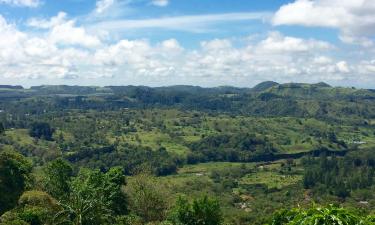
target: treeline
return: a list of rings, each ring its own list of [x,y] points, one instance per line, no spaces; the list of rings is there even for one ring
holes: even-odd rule
[[[315,191],[321,194],[328,193],[343,198],[350,196],[351,192],[357,190],[369,188],[374,184],[375,166],[375,154],[371,151],[363,151],[359,152],[353,152],[343,157],[338,158],[334,156],[328,157],[324,154],[318,158],[309,157],[304,159],[303,162],[305,169],[303,180],[303,184],[305,188],[313,189]]]
[[[241,133],[237,133],[235,134],[228,134],[212,135],[205,138],[197,142],[191,144],[192,153],[187,156],[187,163],[192,164],[200,162],[218,161],[239,162],[247,162],[259,160],[260,158],[268,155],[272,155],[278,152],[278,150],[266,137],[262,136],[256,136],[255,134]]]
[[[167,152],[165,148],[162,148],[154,150],[148,147],[138,146],[127,144],[123,144],[119,146],[112,145],[107,147],[97,148],[85,148],[75,153],[66,156],[66,159],[73,163],[78,167],[86,167],[95,169],[99,169],[102,171],[107,171],[113,167],[120,166],[124,174],[133,175],[142,170],[147,169],[155,175],[158,176],[163,176],[176,173],[178,168],[184,163],[183,158],[177,156],[177,155]]]
[[[185,155],[179,155],[168,152],[165,148],[153,149],[146,147],[124,143],[100,148],[83,148],[76,152],[67,155],[66,159],[73,163],[78,167],[98,168],[105,171],[114,166],[120,166],[124,169],[124,173],[130,175],[134,174],[141,168],[147,168],[157,176],[162,176],[176,173],[178,168],[186,164],[193,164],[205,162],[247,162],[260,161],[272,158],[278,153],[278,149],[264,136],[257,136],[254,134],[241,133],[239,134],[230,134],[212,135],[190,144],[191,153]]]

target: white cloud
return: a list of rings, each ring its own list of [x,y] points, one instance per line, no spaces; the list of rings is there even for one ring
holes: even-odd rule
[[[170,39],[163,41],[161,44],[162,49],[170,50],[172,51],[179,52],[184,50],[182,46],[180,46],[180,45],[176,39]]]
[[[299,25],[306,26],[327,27],[339,29],[341,33],[340,38],[343,42],[354,44],[360,44],[367,47],[374,44],[370,37],[375,35],[375,2],[371,0],[297,0],[295,2],[284,5],[276,12],[272,20],[274,25]]]
[[[362,61],[360,64],[359,69],[360,67],[360,72],[365,73],[363,74],[367,74],[374,75],[375,73],[375,59],[371,60],[365,61]]]
[[[202,49],[210,51],[210,50],[214,50],[227,49],[232,48],[232,42],[226,39],[213,39],[215,40],[201,42],[201,45]]]
[[[329,43],[321,41],[313,40],[306,40],[298,38],[292,37],[284,36],[278,32],[271,32],[268,37],[259,44],[258,50],[262,52],[306,52],[314,50],[325,50],[333,48]]]
[[[64,14],[60,14],[48,20],[44,20],[37,32],[30,32],[20,31],[14,24],[10,24],[0,15],[0,72],[0,80],[7,79],[34,79],[51,80],[58,83],[65,82],[58,79],[66,79],[80,81],[87,79],[94,80],[100,78],[112,79],[113,83],[121,84],[138,82],[142,84],[157,84],[162,85],[173,84],[227,85],[250,86],[260,81],[267,80],[275,80],[279,82],[317,82],[321,81],[332,82],[343,82],[347,80],[356,78],[367,83],[374,82],[375,60],[364,60],[358,63],[337,56],[336,48],[325,42],[298,38],[284,35],[273,31],[260,40],[254,39],[244,45],[228,39],[215,39],[208,41],[203,41],[197,49],[184,48],[176,39],[168,39],[152,45],[148,40],[130,40],[124,39],[113,43],[100,40],[94,36],[87,33],[84,27],[77,27],[73,20],[68,20]]]
[[[345,61],[339,61],[341,62],[337,62],[336,65],[339,72],[344,73],[349,73],[350,71],[350,69],[347,62]]]
[[[58,78],[77,77],[78,71],[80,78],[88,74],[93,74],[101,70],[96,65],[92,63],[93,59],[90,51],[85,49],[66,46],[63,47],[59,46],[62,40],[56,41],[53,39],[53,35],[51,31],[47,30],[45,35],[36,34],[19,31],[15,25],[8,23],[0,14],[0,73],[3,78],[13,78],[43,79],[47,78],[54,79]],[[80,37],[79,33],[73,29],[72,32],[75,37]],[[50,25],[52,30],[60,25]],[[62,41],[69,42],[69,39]],[[81,46],[86,47],[87,43]],[[86,67],[85,70],[79,69]],[[74,44],[77,44],[75,39]]]
[[[151,4],[156,5],[154,6],[164,7],[168,5],[169,4],[169,0],[152,0]]]
[[[27,24],[28,26],[42,29],[47,29],[56,26],[60,25],[65,22],[67,18],[67,14],[64,12],[59,12],[57,16],[53,17],[52,16],[49,20],[45,19],[32,18],[27,21]]]
[[[329,57],[325,56],[317,56],[313,58],[313,63],[321,65],[324,65],[331,64],[333,60]]]
[[[68,20],[65,12],[59,12],[57,16],[53,17],[48,20],[44,19],[38,19],[34,18],[30,19],[27,23],[28,26],[37,28],[42,29],[48,29],[48,39],[50,42],[65,45],[78,45],[86,47],[98,47],[101,43],[100,39],[96,36],[88,33],[84,27],[80,27],[76,26],[76,22],[73,20]]]
[[[236,21],[266,20],[270,15],[270,14],[266,12],[261,12],[259,13],[237,13],[217,14],[195,15],[189,16],[167,17],[158,18],[150,19],[128,20],[116,20],[106,21],[94,24],[90,27],[94,30],[100,29],[107,30],[129,30],[133,29],[156,28],[174,30],[179,30],[193,32],[207,32],[207,28],[211,25]]]
[[[79,45],[87,47],[96,47],[100,45],[101,44],[100,40],[96,36],[88,34],[84,28],[82,27],[77,27],[75,26],[75,22],[71,20],[66,22],[62,24],[57,25],[51,28],[50,35],[49,33],[49,38],[53,43],[57,43],[67,45]]]
[[[37,7],[42,3],[38,0],[0,0],[0,4],[8,4],[13,6],[22,7],[29,7],[33,8]]]
[[[98,0],[96,4],[96,7],[95,12],[99,14],[103,13],[105,11],[111,7],[115,2],[115,0]]]
[[[360,45],[364,47],[370,47],[374,46],[374,41],[369,38],[350,34],[347,33],[346,35],[345,33],[340,35],[339,34],[339,38],[343,43],[352,44]]]

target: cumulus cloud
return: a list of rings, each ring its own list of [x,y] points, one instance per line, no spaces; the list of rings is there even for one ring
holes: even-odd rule
[[[80,27],[76,27],[74,21],[68,21],[64,23],[53,27],[50,32],[49,37],[49,38],[52,42],[67,45],[81,45],[87,47],[95,47],[101,44],[100,40],[96,36],[88,34],[84,28]]]
[[[92,59],[90,52],[87,48],[91,46],[87,43],[81,46],[85,48],[79,48],[66,46],[62,47],[60,43],[69,43],[69,39],[63,41],[62,39],[58,40],[55,39],[54,29],[61,25],[51,25],[51,29],[47,30],[45,35],[40,35],[19,31],[15,25],[9,23],[0,15],[0,47],[0,74],[5,78],[27,78],[31,79],[44,78],[49,78],[54,79],[58,78],[75,77],[79,71],[81,76],[85,76],[90,73],[96,73],[96,66],[92,64]],[[72,32],[76,37],[80,35],[79,30],[78,32],[73,28]],[[76,40],[69,44],[77,44]],[[84,67],[88,68],[84,70],[78,69]],[[81,41],[85,43],[87,39]]]
[[[228,39],[215,39],[201,42],[199,47],[195,49],[184,48],[176,39],[169,39],[155,43],[140,39],[130,40],[124,39],[113,42],[102,41],[94,35],[87,33],[85,27],[79,27],[62,12],[55,17],[37,22],[29,22],[38,32],[29,32],[21,31],[13,24],[9,23],[0,15],[0,72],[1,78],[49,79],[53,80],[60,79],[79,80],[84,79],[113,78],[115,82],[128,82],[137,79],[144,84],[151,82],[162,84],[177,83],[207,85],[232,85],[249,86],[257,82],[265,80],[275,80],[281,82],[314,82],[323,81],[330,82],[343,81],[353,78],[353,70],[358,78],[367,82],[375,81],[373,74],[375,70],[375,60],[371,59],[355,63],[338,57],[333,53],[337,49],[329,43],[316,40],[298,38],[284,35],[278,32],[271,32],[265,37],[260,40],[256,39],[240,44]]]
[[[29,7],[33,8],[37,7],[42,3],[38,0],[0,0],[0,4],[6,4],[19,7]]]
[[[335,28],[340,30],[340,39],[344,42],[354,44],[359,44],[367,47],[374,44],[370,37],[375,35],[375,2],[371,0],[296,0],[295,2],[284,5],[276,12],[272,20],[274,25],[295,25],[310,26]]]
[[[151,4],[156,6],[163,7],[167,6],[169,4],[169,0],[153,0],[151,3]]]
[[[59,12],[58,15],[49,19],[46,19],[32,18],[27,21],[27,25],[31,27],[43,29],[47,29],[61,24],[65,22],[67,18],[67,14],[64,12]]]
[[[368,74],[372,75],[375,74],[375,59],[371,60],[367,60],[360,62],[360,67],[359,65],[360,71],[361,73]]]
[[[217,39],[201,42],[201,49],[193,50],[183,49],[177,41],[173,39],[165,41],[153,46],[149,42],[142,40],[123,40],[115,44],[97,51],[94,58],[98,64],[114,68],[124,76],[143,77],[144,80],[164,78],[198,82],[211,80],[215,84],[233,84],[238,81],[237,85],[246,81],[267,80],[289,81],[293,80],[315,82],[323,80],[328,81],[344,80],[350,71],[350,67],[346,61],[337,60],[325,55],[331,47],[328,43],[284,36],[278,32],[275,40],[276,33],[270,33],[268,37],[261,41],[237,48],[229,39]],[[277,47],[281,43],[288,42],[292,39],[290,48],[283,48]],[[274,48],[264,46],[276,46]],[[300,46],[309,46],[305,48]]]
[[[180,52],[184,50],[184,49],[179,43],[176,39],[170,39],[163,41],[161,44],[162,49],[165,49],[173,51],[174,52],[168,52],[171,53],[176,52]]]
[[[30,19],[27,23],[30,27],[41,29],[49,29],[48,35],[48,39],[50,42],[65,45],[79,45],[87,47],[98,47],[101,43],[100,39],[96,36],[88,33],[85,28],[76,26],[76,22],[73,20],[68,20],[65,12],[59,12],[58,15],[49,19],[38,19],[34,18]]]
[[[350,71],[350,69],[347,62],[345,61],[339,61],[341,62],[337,62],[336,64],[338,71],[338,72],[345,73],[349,73]]]
[[[326,65],[332,63],[333,60],[329,57],[325,56],[317,56],[313,58],[313,63],[321,65]]]
[[[271,32],[268,37],[259,44],[258,50],[262,52],[306,52],[316,50],[327,50],[333,47],[329,43],[321,41],[313,40],[306,40],[298,38],[285,36],[278,32]]]

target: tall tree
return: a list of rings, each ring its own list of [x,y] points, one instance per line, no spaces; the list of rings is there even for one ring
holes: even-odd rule
[[[0,153],[0,210],[0,214],[9,209],[13,208],[16,204],[20,196],[24,191],[26,187],[32,167],[30,162],[26,158],[19,154],[14,152],[9,151],[5,151]]]
[[[43,169],[44,174],[43,185],[45,190],[50,194],[56,198],[59,199],[66,198],[70,191],[70,182],[72,178],[73,174],[73,170],[70,164],[67,162],[61,159],[56,159],[56,160],[49,162]]]
[[[161,221],[165,219],[165,215],[168,208],[167,200],[166,196],[167,196],[166,192],[157,184],[153,177],[145,174],[141,174],[132,178],[127,186],[127,193],[130,199],[130,207],[131,211],[137,215],[145,220],[145,222],[150,222]]]
[[[77,177],[72,180],[69,195],[66,200],[61,200],[60,204],[63,209],[56,216],[55,221],[59,223],[65,223],[77,225],[92,225],[111,224],[114,220],[114,216],[119,215],[126,210],[126,199],[123,192],[120,190],[125,181],[124,177],[121,172],[120,174],[118,169],[114,168],[105,174],[99,171],[93,171],[85,169],[82,169]]]
[[[30,135],[31,136],[39,139],[52,140],[52,136],[55,130],[51,127],[49,123],[43,122],[36,122],[32,124],[31,123],[31,127],[29,131]]]
[[[3,123],[0,122],[0,135],[4,134],[5,130],[5,128],[3,124]]]

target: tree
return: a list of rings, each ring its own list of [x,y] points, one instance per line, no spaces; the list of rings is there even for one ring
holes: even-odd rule
[[[34,137],[39,139],[52,140],[52,136],[55,130],[51,127],[49,123],[43,122],[36,122],[31,124],[31,129],[30,127],[29,133],[31,137]]]
[[[70,191],[70,182],[72,178],[73,174],[73,170],[70,164],[67,162],[61,159],[56,159],[56,160],[49,162],[43,169],[44,174],[43,181],[43,186],[46,191],[53,196],[58,199],[61,199],[67,196],[67,195]]]
[[[126,190],[129,197],[130,202],[130,210],[137,215],[145,220],[145,222],[149,222],[160,221],[164,220],[165,214],[168,207],[165,190],[158,186],[156,182],[152,177],[145,174],[141,174],[132,178],[129,182]]]
[[[23,193],[26,187],[32,167],[30,162],[26,158],[19,154],[11,151],[5,151],[0,153],[0,208],[0,214],[12,208],[16,205],[17,201],[22,193]]]
[[[220,203],[215,199],[207,198],[209,197],[205,196],[198,199],[194,199],[192,203],[191,203],[185,198],[180,197],[177,201],[175,211],[175,223],[179,224],[188,225],[217,225],[221,224],[223,219],[222,214],[220,207]]]
[[[59,209],[56,200],[46,193],[39,191],[25,191],[19,199],[17,207],[3,214],[0,218],[1,224],[25,224],[38,225],[51,224],[53,217]]]
[[[306,169],[303,179],[303,182],[304,188],[308,189],[309,188],[313,187],[315,184],[314,175],[312,170],[308,169]]]
[[[85,169],[81,169],[80,174],[71,181],[70,192],[68,198],[60,201],[60,205],[63,209],[55,217],[55,222],[62,224],[66,223],[76,225],[89,225],[112,224],[114,220],[114,215],[121,215],[121,213],[126,211],[126,199],[124,193],[120,190],[125,181],[124,177],[118,168],[114,168],[105,174],[97,170],[94,171]]]
[[[104,176],[104,193],[107,197],[110,202],[110,208],[114,213],[116,215],[122,215],[128,212],[128,201],[127,197],[122,189],[122,188],[126,183],[125,177],[123,174],[123,169],[120,167],[112,167]]]
[[[4,134],[5,132],[5,128],[3,124],[4,123],[0,123],[0,135]]]

